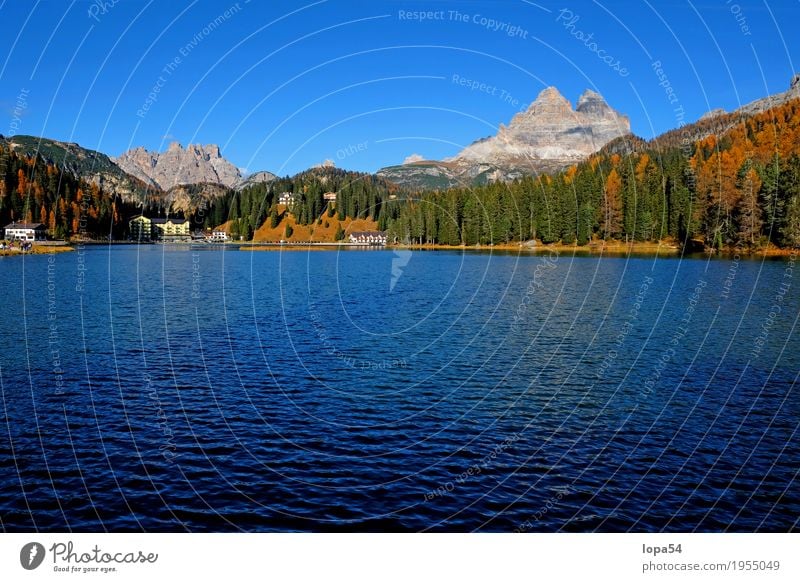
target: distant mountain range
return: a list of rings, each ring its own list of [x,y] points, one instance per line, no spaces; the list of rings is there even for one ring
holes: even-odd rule
[[[179,142],[172,142],[164,153],[152,152],[140,147],[129,150],[113,160],[124,171],[149,184],[166,192],[175,188],[198,184],[211,184],[238,190],[257,184],[271,182],[278,177],[269,171],[260,171],[244,176],[238,168],[222,156],[219,146],[212,144],[207,145],[189,144],[185,149]]]
[[[542,91],[528,109],[515,115],[508,126],[501,124],[496,135],[477,140],[453,157],[441,161],[421,160],[411,155],[407,163],[381,169],[376,173],[379,177],[410,190],[441,189],[457,186],[471,186],[500,181],[509,181],[528,175],[553,173],[580,162],[604,148],[612,147],[623,136],[627,148],[639,140],[630,134],[629,117],[611,108],[599,93],[587,90],[580,96],[575,107],[552,86]],[[246,176],[232,163],[223,157],[219,146],[171,143],[165,152],[153,152],[137,146],[116,158],[71,143],[30,136],[0,137],[0,144],[24,156],[37,154],[81,179],[119,196],[128,203],[159,201],[180,210],[191,210],[190,193],[200,194],[199,199],[208,200],[220,196],[228,189],[240,190],[252,185],[274,181],[277,177],[270,172],[260,171]],[[724,131],[741,119],[800,97],[800,74],[793,78],[787,91],[755,101],[731,113],[718,109],[709,112],[696,123],[668,132],[655,140],[669,139],[677,131],[692,131],[692,140]]]

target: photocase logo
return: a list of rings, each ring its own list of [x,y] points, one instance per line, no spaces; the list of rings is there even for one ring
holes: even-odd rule
[[[23,568],[27,570],[33,570],[40,566],[45,557],[45,549],[42,544],[35,542],[31,542],[24,545],[20,552],[20,562]]]
[[[393,250],[394,256],[392,259],[391,270],[391,278],[389,288],[391,294],[403,273],[404,269],[410,261],[413,253],[409,250]]]

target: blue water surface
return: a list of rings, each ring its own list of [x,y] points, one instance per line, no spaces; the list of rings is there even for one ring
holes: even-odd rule
[[[800,510],[798,418],[800,275],[791,260],[624,258],[486,252],[358,251],[245,251],[153,245],[85,248],[65,254],[0,258],[3,332],[0,336],[0,530],[9,531],[788,531],[797,529]]]

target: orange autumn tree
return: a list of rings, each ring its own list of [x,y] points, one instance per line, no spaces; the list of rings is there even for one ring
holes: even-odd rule
[[[737,182],[738,198],[736,212],[737,210],[738,233],[739,237],[753,245],[759,240],[763,225],[762,210],[759,204],[759,199],[758,195],[762,185],[762,181],[749,159],[741,168]]]
[[[738,183],[739,170],[747,157],[741,145],[735,143],[730,148],[712,153],[704,160],[707,150],[698,146],[691,163],[695,171],[697,199],[696,214],[708,241],[714,246],[718,247],[728,242],[736,231],[734,216],[742,195]]]
[[[70,207],[71,211],[72,218],[71,225],[71,234],[77,234],[79,230],[80,224],[80,220],[81,212],[80,208],[76,202],[73,202]],[[80,192],[80,189],[77,191]]]
[[[17,193],[21,196],[25,196],[27,188],[27,179],[24,170],[20,168],[17,175]]]

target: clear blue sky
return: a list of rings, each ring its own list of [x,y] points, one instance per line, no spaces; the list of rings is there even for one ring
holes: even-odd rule
[[[733,108],[764,95],[785,90],[794,71],[800,69],[800,3],[794,0],[741,1],[712,0],[528,2],[524,0],[328,1],[201,0],[189,1],[109,0],[5,0],[0,6],[4,33],[0,39],[0,100],[3,110],[0,132],[38,135],[71,141],[115,156],[135,145],[162,151],[171,141],[220,144],[224,155],[243,169],[293,173],[330,158],[340,167],[368,171],[400,162],[414,152],[432,160],[450,156],[475,139],[492,134],[547,86],[554,85],[573,103],[586,87],[601,92],[612,106],[630,116],[634,133],[647,138],[679,125],[681,106],[689,123],[711,108]],[[454,77],[486,84],[474,90],[453,81]],[[432,19],[415,20],[412,12],[432,11]],[[654,72],[653,61],[661,61],[662,78]]]

